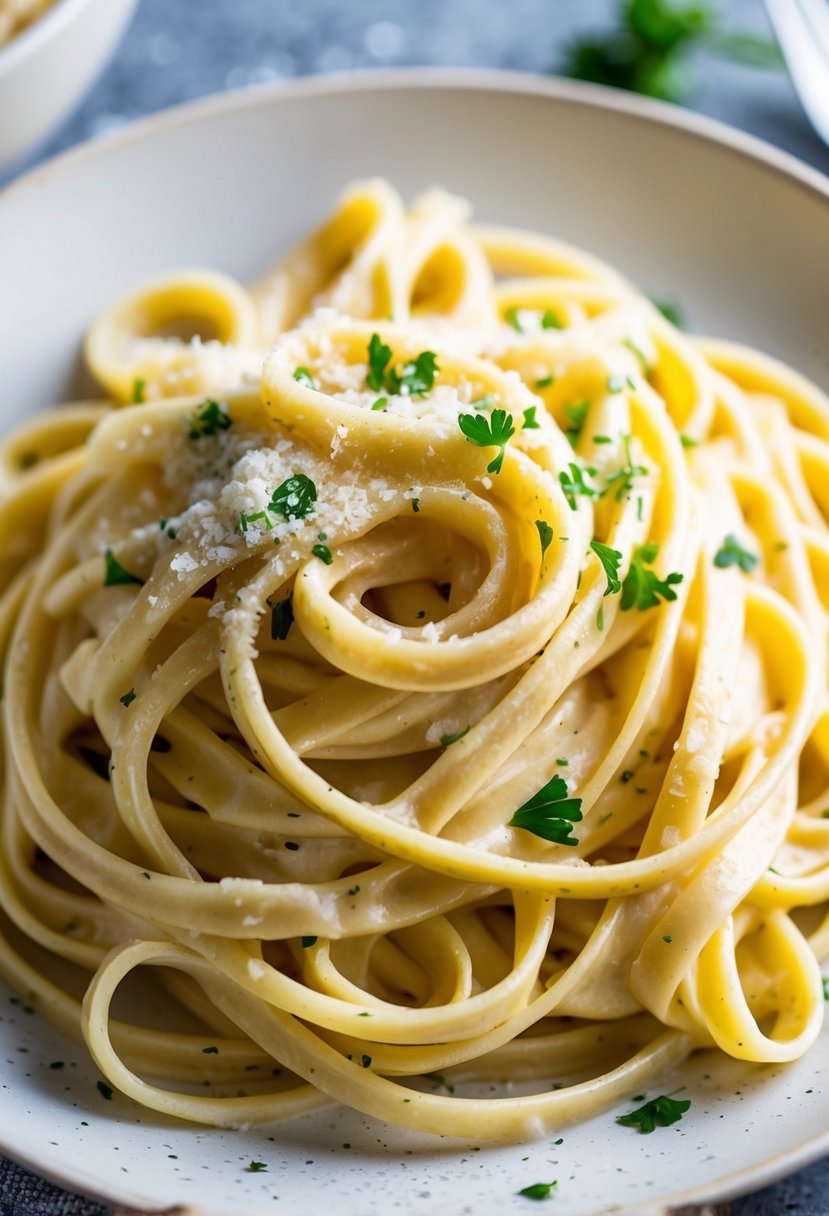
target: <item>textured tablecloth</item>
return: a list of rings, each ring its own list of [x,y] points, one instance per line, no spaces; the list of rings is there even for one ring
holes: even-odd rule
[[[28,163],[33,164],[69,146],[163,108],[213,92],[276,82],[301,75],[379,66],[430,65],[486,66],[545,72],[559,64],[562,50],[575,32],[606,23],[617,7],[615,0],[209,0],[142,0],[138,14],[108,70],[79,110]],[[757,72],[706,56],[693,99],[694,108],[773,142],[829,173],[829,151],[809,129],[785,73]],[[732,1205],[733,1216],[829,1216],[829,1163],[829,1159]],[[0,1216],[103,1216],[103,1206],[61,1191],[0,1158]],[[726,24],[768,33],[761,0],[720,0]]]

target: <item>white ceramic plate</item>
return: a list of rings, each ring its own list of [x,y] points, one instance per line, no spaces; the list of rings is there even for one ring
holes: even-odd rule
[[[324,215],[341,186],[359,175],[384,174],[408,195],[435,181],[472,199],[479,218],[551,232],[600,254],[653,293],[681,300],[698,330],[753,342],[828,383],[829,181],[772,148],[685,112],[598,89],[505,74],[420,71],[301,82],[292,88],[217,99],[153,120],[39,169],[0,198],[0,428],[80,387],[77,359],[80,336],[98,309],[137,280],[175,265],[210,264],[247,278]],[[694,1105],[680,1124],[645,1137],[615,1124],[612,1111],[553,1140],[503,1149],[414,1137],[336,1108],[261,1131],[226,1133],[160,1121],[121,1099],[100,1097],[93,1068],[35,1015],[0,1000],[0,1150],[76,1189],[148,1209],[188,1203],[213,1216],[317,1213],[332,1208],[339,1215],[494,1216],[533,1208],[515,1192],[532,1182],[558,1180],[554,1203],[557,1216],[660,1212],[666,1205],[745,1192],[829,1151],[829,1030],[807,1059],[787,1068],[753,1068],[704,1054],[664,1081],[663,1093],[685,1084]],[[267,1171],[247,1173],[250,1160],[266,1162]]]

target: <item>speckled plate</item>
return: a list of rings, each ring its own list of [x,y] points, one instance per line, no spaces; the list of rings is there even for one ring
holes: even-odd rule
[[[385,174],[407,195],[437,182],[472,199],[479,218],[553,232],[613,262],[650,292],[680,300],[698,330],[750,341],[829,384],[826,319],[829,314],[829,183],[823,176],[759,142],[680,110],[585,86],[492,72],[409,71],[307,81],[279,90],[225,97],[176,111],[62,157],[0,195],[0,427],[82,388],[77,358],[81,333],[99,308],[138,279],[171,266],[205,263],[248,278],[323,215],[344,183],[360,175]],[[829,1030],[806,1059],[786,1068],[754,1068],[704,1053],[664,1080],[663,1093],[684,1085],[694,1104],[681,1123],[646,1137],[616,1124],[611,1111],[555,1139],[518,1147],[494,1148],[402,1134],[337,1107],[264,1130],[228,1134],[160,1120],[116,1095],[106,1101],[89,1062],[34,1014],[0,994],[0,1151],[72,1188],[145,1210],[188,1204],[211,1216],[336,1212],[341,1215],[497,1216],[534,1207],[516,1191],[533,1182],[557,1180],[554,1203],[557,1216],[587,1216],[611,1212],[655,1216],[669,1207],[748,1191],[829,1151]],[[268,1169],[248,1173],[252,1159]]]

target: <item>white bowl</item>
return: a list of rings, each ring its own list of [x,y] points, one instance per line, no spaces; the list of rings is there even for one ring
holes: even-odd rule
[[[0,173],[39,144],[71,111],[90,87],[111,56],[139,0],[58,0],[46,13],[0,49],[0,160]]]
[[[289,88],[210,100],[139,125],[42,167],[0,196],[0,327],[0,428],[79,387],[78,343],[97,310],[141,279],[172,266],[210,265],[247,279],[324,215],[344,183],[360,175],[384,174],[407,195],[435,181],[472,199],[479,219],[534,227],[580,244],[614,263],[649,291],[681,300],[698,329],[754,343],[829,383],[826,319],[829,314],[829,181],[780,152],[687,112],[591,87],[490,72],[415,72],[304,81]],[[0,1043],[0,1150],[77,1189],[147,1209],[189,1204],[209,1214],[337,1211],[342,1216],[371,1216],[403,1209],[409,1216],[490,1216],[530,1210],[518,1188],[541,1179],[560,1179],[553,1205],[558,1216],[589,1216],[600,1211],[651,1216],[674,1204],[746,1191],[829,1151],[829,1030],[807,1057],[792,1066],[758,1068],[708,1054],[692,1058],[664,1087],[688,1086],[694,1116],[651,1137],[628,1134],[609,1113],[564,1132],[564,1141],[473,1151],[467,1145],[406,1135],[346,1110],[324,1111],[280,1126],[234,1134],[154,1119],[117,1096],[102,1102],[87,1058],[35,1017],[18,1016],[3,1003]],[[252,1158],[270,1164],[266,1173],[245,1172]]]

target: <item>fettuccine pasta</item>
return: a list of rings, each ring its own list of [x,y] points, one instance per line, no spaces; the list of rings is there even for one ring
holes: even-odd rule
[[[0,974],[43,1015],[87,1047],[107,1083],[147,1108],[200,1123],[234,1127],[285,1118],[335,1100],[402,1127],[477,1140],[517,1141],[547,1134],[645,1090],[697,1048],[760,1063],[793,1061],[813,1044],[824,1019],[819,959],[829,953],[829,726],[826,647],[829,600],[829,403],[816,387],[768,357],[728,343],[688,339],[608,266],[545,236],[471,225],[465,203],[434,189],[407,208],[385,182],[352,185],[328,221],[247,289],[221,273],[183,269],[142,287],[108,309],[88,332],[86,361],[107,397],[33,416],[0,447],[0,651],[4,662]],[[149,1022],[132,1013],[131,992],[157,1006]]]

